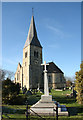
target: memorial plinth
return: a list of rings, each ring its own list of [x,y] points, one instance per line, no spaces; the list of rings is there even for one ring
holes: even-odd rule
[[[54,115],[54,110],[53,111],[54,107],[56,108],[56,106],[52,100],[52,96],[49,95],[49,96],[42,95],[41,98],[35,105],[31,106],[31,110],[33,110],[34,112],[31,111],[31,114],[33,114],[34,115],[36,113],[40,115],[48,116],[47,115]],[[36,112],[34,113],[34,112]]]
[[[41,95],[41,99],[35,104],[31,106],[30,111],[31,114],[34,115],[35,115],[36,112],[39,116],[40,115],[46,116],[51,115],[51,116],[56,115],[56,105],[54,101],[52,101],[52,97],[53,96],[49,95],[48,82],[47,74],[46,65],[48,65],[50,64],[46,64],[46,62],[44,62],[44,64],[41,65],[45,65],[44,76],[44,95]],[[68,112],[67,111],[63,112],[61,111],[61,107],[59,107],[58,110],[58,114],[61,115],[68,115]]]

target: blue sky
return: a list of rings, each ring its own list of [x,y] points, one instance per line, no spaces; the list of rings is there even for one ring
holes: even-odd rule
[[[24,45],[27,37],[30,24],[31,20],[32,12],[32,6],[34,9],[34,15],[35,21],[38,37],[40,42],[43,47],[43,60],[46,60],[46,62],[50,62],[52,61],[63,71],[65,76],[67,76],[71,77],[75,75],[75,72],[79,70],[80,69],[81,57],[81,3],[79,2],[55,2],[53,3],[49,2],[44,2],[40,3],[36,2],[27,2],[25,3],[18,2],[14,3],[3,3],[2,6],[2,62],[3,60],[2,64],[3,68],[11,71],[15,72],[19,61],[22,65],[23,49]]]

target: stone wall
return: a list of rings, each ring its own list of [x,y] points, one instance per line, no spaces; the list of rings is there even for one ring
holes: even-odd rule
[[[30,48],[30,61],[29,72],[30,78],[29,79],[29,83],[32,88],[37,88],[38,86],[39,83],[39,86],[42,80],[42,69],[41,65],[42,61],[42,48],[35,46],[31,45]],[[34,56],[34,52],[38,53],[38,56]]]
[[[22,74],[22,67],[20,67],[20,64],[18,64],[17,69],[15,75],[15,83],[19,83],[21,86]]]
[[[30,58],[30,44],[29,46],[24,48],[23,51],[23,66],[22,64],[23,68],[23,87],[27,86],[26,87],[28,90],[29,88],[29,72]],[[25,54],[27,53],[27,56],[25,58]]]
[[[40,84],[42,80],[42,69],[41,65],[42,61],[42,48],[36,46],[30,45],[29,46],[23,49],[23,88],[25,86],[28,88],[26,89],[33,88],[37,88],[38,84]],[[34,56],[34,52],[37,52],[38,53],[38,57],[36,56]],[[26,51],[27,53],[27,57],[25,57]]]
[[[66,82],[63,74],[61,73],[48,73],[48,82],[49,80],[49,75],[51,79],[50,81],[52,82],[49,82],[49,87],[53,89],[59,88],[60,89],[65,87]]]

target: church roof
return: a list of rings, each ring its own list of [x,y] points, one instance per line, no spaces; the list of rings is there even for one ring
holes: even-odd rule
[[[19,61],[18,66],[20,66],[20,69],[22,67]]]
[[[26,42],[25,43],[24,48],[28,46],[29,45],[34,45],[40,47],[42,47],[38,39],[36,29],[34,20],[34,16],[32,16],[29,30]]]
[[[55,65],[54,62],[50,62],[47,64],[50,64],[46,66],[48,73],[62,73],[63,75],[63,73],[60,68],[57,68],[59,67]]]
[[[22,68],[21,64],[20,63],[19,61],[16,72],[18,72],[18,70]],[[16,73],[15,72],[15,74],[16,74]]]

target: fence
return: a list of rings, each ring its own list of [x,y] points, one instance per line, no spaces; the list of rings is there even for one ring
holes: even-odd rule
[[[23,117],[24,120],[26,119],[27,120],[34,120],[32,119],[39,120],[58,120],[58,103],[56,103],[56,109],[53,109],[53,111],[56,111],[56,117],[54,116],[51,117],[50,115],[47,117],[44,116],[44,117],[40,115],[35,112],[30,108],[29,107],[27,102],[26,111],[26,118],[24,119]],[[2,113],[5,117],[9,119],[14,119],[12,118],[10,116],[9,117],[7,113]],[[30,113],[30,109],[34,114],[34,115],[33,117]],[[15,119],[17,118],[13,118]],[[20,114],[19,113],[19,115],[20,115]],[[2,118],[3,120],[3,117]]]
[[[35,115],[36,116],[37,116],[35,119],[34,117],[33,119],[40,120],[47,120],[52,119],[50,120],[54,119],[52,120],[58,120],[58,103],[56,101],[56,109],[52,109],[55,111],[56,111],[56,117],[50,118],[50,115],[49,118],[44,118],[38,114],[28,107],[28,103],[26,109],[26,120],[30,120],[33,118],[31,116],[30,113],[30,109]],[[40,117],[38,118],[37,117]]]

